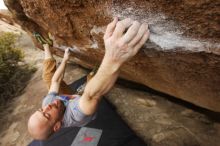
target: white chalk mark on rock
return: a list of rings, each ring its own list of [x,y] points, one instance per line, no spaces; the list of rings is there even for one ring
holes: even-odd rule
[[[92,37],[90,48],[97,49],[99,48],[97,40],[94,38],[94,35],[98,35],[101,34],[99,33],[104,34],[105,30],[105,27],[99,27],[95,25],[94,25],[92,29],[91,28],[90,33]]]
[[[73,45],[73,46],[57,45],[54,45],[54,47],[62,50],[65,51],[65,49],[69,48],[71,52],[73,52],[77,54],[81,53],[80,49],[77,47]]]
[[[149,9],[149,12],[145,11],[141,9],[136,9],[131,6],[130,6],[126,8],[122,8],[119,6],[113,6],[111,10],[110,10],[113,16],[113,17],[126,18],[130,17],[131,19],[140,21],[141,22],[145,22],[149,24],[150,31],[151,33],[150,37],[150,41],[154,43],[159,46],[161,50],[169,50],[179,48],[183,50],[197,51],[201,51],[212,52],[218,54],[220,54],[220,43],[214,43],[204,40],[202,40],[186,37],[182,35],[183,33],[179,28],[179,27],[176,23],[172,21],[168,21],[165,15],[161,14],[153,14]]]
[[[97,34],[97,35],[101,33],[104,33],[105,31],[105,27],[99,27],[95,25],[94,25],[90,32],[90,34]]]

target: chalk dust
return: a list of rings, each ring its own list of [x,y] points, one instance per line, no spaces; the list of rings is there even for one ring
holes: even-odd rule
[[[188,37],[181,35],[183,34],[183,30],[181,30],[179,26],[174,21],[168,20],[167,21],[167,17],[163,14],[159,13],[155,14],[150,11],[152,10],[146,11],[140,9],[136,9],[130,5],[126,8],[123,8],[120,6],[115,5],[109,10],[111,14],[112,13],[113,17],[117,17],[121,19],[127,18],[129,17],[134,20],[137,20],[141,22],[145,22],[149,24],[150,32],[151,32],[150,37],[150,41],[154,43],[159,46],[161,50],[170,50],[178,48],[180,48],[184,50],[197,51],[203,51],[216,53],[220,54],[219,50],[217,49],[220,49],[220,43],[214,43],[204,40],[197,39]],[[211,49],[214,48],[213,50]]]

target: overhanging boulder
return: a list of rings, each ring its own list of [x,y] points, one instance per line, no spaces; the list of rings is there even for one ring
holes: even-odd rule
[[[150,39],[137,55],[130,61],[124,65],[121,71],[121,77],[133,81],[140,83],[157,90],[171,95],[205,108],[218,112],[220,112],[220,45],[219,8],[220,2],[216,1],[191,0],[177,1],[171,1],[153,0],[149,1],[135,0],[41,0],[3,0],[13,15],[13,19],[19,24],[31,35],[34,31],[45,35],[49,32],[54,36],[55,42],[54,52],[58,55],[63,55],[63,50],[67,47],[72,47],[72,60],[86,67],[91,68],[100,63],[104,53],[104,47],[102,38],[105,30],[105,26],[111,21],[114,16],[121,18],[130,17],[139,21],[149,23],[151,34]],[[40,48],[42,47],[33,39],[36,45]]]

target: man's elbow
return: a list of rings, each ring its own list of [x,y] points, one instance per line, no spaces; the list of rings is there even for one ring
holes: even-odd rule
[[[83,94],[87,99],[88,100],[99,100],[102,95],[101,92],[92,92],[89,90],[84,90]]]

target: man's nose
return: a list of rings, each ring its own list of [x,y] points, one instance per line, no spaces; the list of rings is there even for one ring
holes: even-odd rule
[[[47,111],[49,111],[52,107],[49,103],[44,110],[44,112]]]

